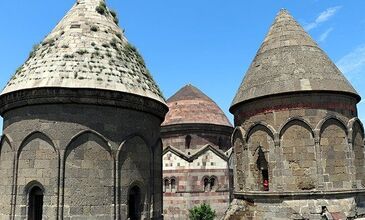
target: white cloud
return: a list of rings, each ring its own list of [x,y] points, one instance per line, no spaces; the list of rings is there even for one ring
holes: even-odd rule
[[[335,6],[337,7],[332,7],[327,9],[319,14],[315,21],[310,23],[305,26],[305,30],[308,31],[315,28],[322,23],[327,21],[328,20],[338,12],[342,7],[343,6]]]
[[[320,35],[319,40],[321,42],[323,42],[328,38],[329,34],[335,29],[332,27],[328,29]]]
[[[360,72],[365,70],[365,45],[360,45],[362,46],[359,46],[354,50],[343,57],[337,62],[337,65],[341,71],[347,75],[350,79],[351,80],[355,78]]]

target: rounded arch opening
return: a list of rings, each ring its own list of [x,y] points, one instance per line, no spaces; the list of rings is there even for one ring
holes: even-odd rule
[[[170,186],[170,182],[168,178],[165,178],[163,182],[164,190],[164,192],[168,192],[170,189],[169,184]]]
[[[210,191],[215,191],[218,187],[218,178],[215,176],[211,176],[210,179]]]
[[[43,187],[37,184],[35,184],[30,188],[28,196],[28,220],[42,220],[43,210],[44,191]]]
[[[209,183],[209,177],[205,176],[204,178],[203,176],[203,181],[204,191],[207,192],[209,191],[210,184]]]

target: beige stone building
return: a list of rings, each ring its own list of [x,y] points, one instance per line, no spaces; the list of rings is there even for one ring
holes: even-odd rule
[[[286,10],[281,10],[275,20],[244,78],[230,109],[234,115],[235,129],[232,139],[236,159],[234,196],[235,200],[227,214],[226,219],[320,219],[325,216],[336,219],[356,218],[365,215],[364,128],[358,117],[356,105],[361,98],[336,66]]]
[[[232,185],[232,170],[230,166],[232,152],[231,151],[230,137],[233,131],[232,126],[223,112],[216,104],[216,103],[198,89],[190,84],[181,89],[168,100],[169,111],[163,124],[161,132],[164,149],[163,154],[163,165],[164,219],[188,219],[188,210],[198,205],[205,203],[209,204],[217,213],[218,218],[223,216],[229,204]]]
[[[134,47],[128,43],[117,23],[116,15],[107,8],[103,0],[78,0],[72,8],[49,35],[32,51],[29,58],[17,71],[1,93],[0,100],[0,113],[4,119],[4,125],[0,151],[0,219],[54,220],[59,219],[96,220],[109,219],[162,219],[162,167],[161,163],[162,147],[160,136],[160,126],[168,110],[160,91],[146,68],[142,58]]]

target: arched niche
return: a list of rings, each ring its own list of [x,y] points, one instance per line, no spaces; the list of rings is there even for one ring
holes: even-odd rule
[[[231,138],[231,140],[234,151],[235,162],[233,172],[234,173],[233,178],[233,182],[234,186],[237,191],[243,191],[246,185],[246,180],[248,173],[247,175],[249,161],[248,160],[248,154],[246,142],[244,138],[244,130],[240,127],[236,127]]]
[[[259,191],[264,191],[268,189],[266,188],[272,189],[274,185],[278,182],[273,175],[273,171],[276,170],[276,164],[274,150],[274,135],[269,128],[261,124],[258,124],[251,128],[248,133],[247,137],[248,171],[248,176],[246,180],[246,187],[248,190]],[[264,186],[266,181],[271,185],[268,187]]]
[[[350,188],[352,184],[350,176],[348,172],[348,158],[347,160],[348,151],[347,130],[345,125],[339,120],[335,118],[330,118],[324,122],[320,130],[320,147],[322,155],[321,165],[324,169],[323,176],[323,180],[325,185],[327,189],[335,189]]]
[[[146,143],[141,137],[137,136],[133,136],[125,141],[121,146],[118,153],[118,181],[119,195],[118,193],[119,214],[121,219],[126,219],[129,215],[128,193],[131,187],[135,184],[137,184],[141,192],[141,207],[140,207],[142,219],[145,218],[150,219],[149,213],[151,197],[150,193],[153,186],[151,179],[152,172],[153,168],[152,162],[153,156],[151,150]]]
[[[364,130],[362,126],[359,122],[360,121],[356,121],[353,125],[352,130],[352,140],[354,155],[354,164],[356,175],[356,179],[359,183],[360,188],[361,187],[365,187],[365,169],[364,140]]]
[[[86,219],[91,217],[108,218],[113,211],[114,197],[114,160],[111,155],[111,150],[107,140],[96,132],[86,131],[75,136],[66,147],[64,165],[64,211],[63,215],[66,217],[71,216],[79,216]]]
[[[283,176],[284,189],[288,191],[314,190],[317,184],[316,182],[317,176],[317,169],[315,149],[315,143],[313,131],[309,124],[301,120],[294,119],[285,124],[280,133],[281,146],[283,154],[284,164],[284,168],[286,171]]]
[[[10,217],[11,213],[11,206],[8,204],[11,204],[12,196],[13,174],[14,164],[14,154],[9,138],[5,135],[3,135],[0,144],[0,190],[1,194],[0,205],[0,219],[5,219]]]
[[[23,207],[27,207],[29,202],[28,197],[29,197],[28,192],[29,185],[31,185],[35,182],[42,183],[43,195],[43,202],[42,211],[44,219],[57,219],[57,210],[59,187],[58,188],[59,178],[59,155],[54,143],[53,143],[52,139],[43,133],[39,132],[33,132],[24,139],[19,148],[17,157],[16,196],[15,214],[29,219],[29,216],[24,216],[24,214],[29,215],[29,213],[24,213]]]

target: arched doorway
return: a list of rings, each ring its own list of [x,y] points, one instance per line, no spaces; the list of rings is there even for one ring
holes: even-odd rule
[[[33,186],[35,187],[32,187],[29,193],[28,213],[28,220],[42,220],[43,207],[43,203],[44,193],[42,189],[38,186]]]
[[[139,187],[138,186],[134,186],[130,191],[129,193],[128,202],[128,215],[130,220],[140,220],[141,218],[141,191]]]

